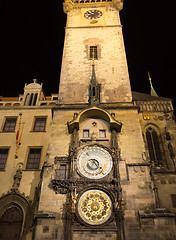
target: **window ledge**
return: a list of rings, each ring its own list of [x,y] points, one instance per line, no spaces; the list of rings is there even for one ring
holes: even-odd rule
[[[90,141],[109,141],[109,139],[107,138],[99,138],[95,139],[87,138],[83,138],[79,140],[83,142]]]
[[[25,169],[22,171],[41,171],[41,169]]]
[[[162,167],[154,167],[154,173],[156,174],[157,173],[170,174],[176,174],[176,170],[172,169],[174,170],[172,170]]]
[[[46,130],[42,131],[29,131],[32,133],[37,133],[42,132],[46,132]]]
[[[0,131],[0,133],[15,133],[15,131]]]

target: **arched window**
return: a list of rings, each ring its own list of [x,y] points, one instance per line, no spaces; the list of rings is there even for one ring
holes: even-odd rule
[[[29,101],[30,96],[29,92],[26,97],[24,105],[27,106]]]
[[[36,104],[38,94],[36,93],[35,92],[33,103],[34,107]]]
[[[146,131],[146,136],[148,148],[150,159],[152,161],[156,164],[155,165],[159,166],[163,166],[163,161],[162,154],[161,150],[160,145],[159,137],[156,131],[151,127],[149,127]]]
[[[33,105],[32,104],[34,94],[33,93],[30,95],[29,106]]]
[[[12,206],[12,207],[5,211],[5,213],[1,216],[0,221],[0,239],[5,240],[18,240],[20,239],[22,224],[23,220],[23,216],[22,213],[18,207],[14,206]]]

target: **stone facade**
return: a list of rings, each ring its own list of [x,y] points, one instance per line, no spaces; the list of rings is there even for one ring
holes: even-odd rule
[[[67,21],[65,43],[63,56],[59,94],[55,94],[50,97],[45,96],[41,85],[35,82],[24,86],[24,94],[16,98],[0,98],[0,125],[1,129],[0,148],[0,177],[1,181],[0,192],[0,239],[12,239],[39,240],[43,239],[72,240],[78,239],[103,240],[155,240],[176,240],[176,170],[175,166],[176,142],[176,128],[171,99],[141,93],[131,92],[119,14],[123,4],[120,0],[104,1],[73,1],[65,0],[64,9],[68,17]],[[90,59],[90,46],[96,47],[97,59]],[[83,17],[85,13],[93,15],[92,19]],[[96,18],[96,14],[101,17]]]
[[[114,102],[127,102],[131,101],[131,94],[128,71],[123,39],[122,28],[120,21],[119,13],[116,8],[111,6],[111,4],[102,6],[102,2],[98,9],[102,12],[102,17],[95,20],[86,19],[84,16],[85,12],[91,9],[88,4],[82,8],[77,8],[67,12],[67,22],[65,36],[61,74],[59,92],[59,103],[69,104],[74,103],[86,103],[88,100],[88,90],[91,74],[91,67],[90,54],[89,52],[90,46],[97,46],[98,56],[98,60],[95,60],[95,64],[98,84],[101,84],[101,103]]]

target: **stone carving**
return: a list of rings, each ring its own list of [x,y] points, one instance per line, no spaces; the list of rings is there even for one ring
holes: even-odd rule
[[[16,192],[17,190],[18,192],[18,188],[19,188],[22,176],[22,164],[19,164],[15,174],[14,177],[14,182],[12,187],[12,191]]]
[[[97,138],[97,133],[93,132],[91,136],[91,140],[96,140]]]
[[[50,184],[49,187],[50,188],[54,190],[56,194],[66,194],[69,190],[71,186],[69,181],[65,180],[57,180],[53,179]]]

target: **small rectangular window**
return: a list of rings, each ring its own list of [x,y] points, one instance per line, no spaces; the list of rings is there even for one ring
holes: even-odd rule
[[[0,170],[1,170],[5,169],[5,165],[7,160],[8,152],[9,149],[0,149]]]
[[[89,136],[89,130],[83,130],[83,136],[84,138],[88,138]]]
[[[53,100],[58,100],[58,97],[53,97]]]
[[[66,164],[62,164],[61,166],[60,164],[60,179],[66,179]]]
[[[15,117],[10,117],[6,118],[6,119],[3,130],[5,132],[14,132],[15,130],[17,118]]]
[[[32,131],[35,131],[40,132],[45,131],[46,121],[46,117],[36,117],[35,119],[34,130]]]
[[[27,162],[26,169],[33,170],[37,170],[39,169],[41,154],[41,148],[30,148],[29,151],[28,158]]]
[[[176,194],[171,194],[172,205],[174,209],[175,207],[176,209]]]
[[[90,46],[90,59],[96,59],[97,61],[98,57],[98,50],[97,46]]]
[[[106,130],[99,130],[99,137],[101,138],[105,138],[106,136]]]

